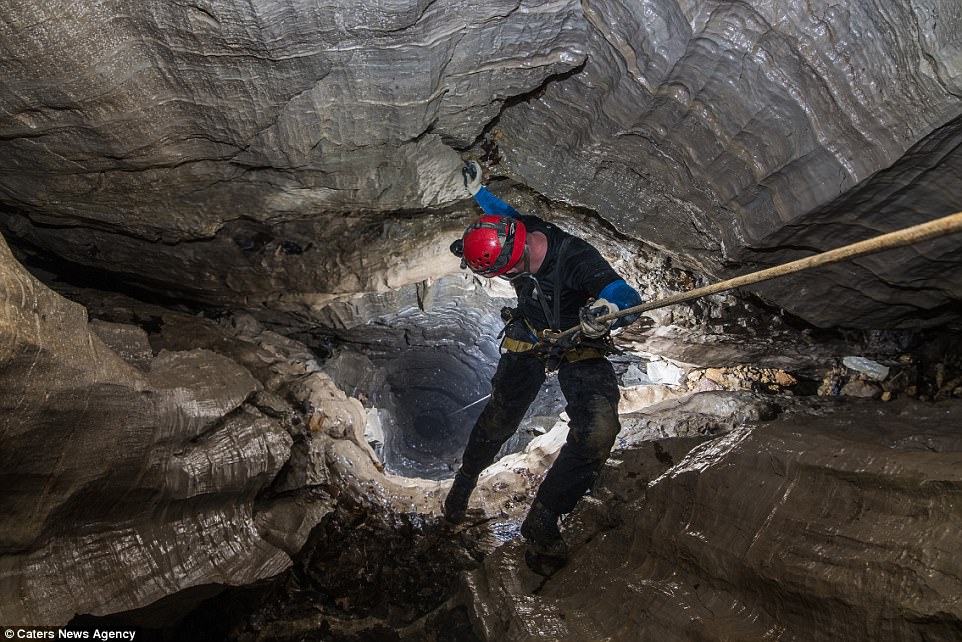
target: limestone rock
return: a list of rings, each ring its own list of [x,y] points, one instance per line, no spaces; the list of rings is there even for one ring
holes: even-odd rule
[[[0,242],[0,427],[0,508],[5,516],[0,532],[4,554],[0,563],[0,620],[10,624],[63,624],[76,613],[104,614],[139,608],[179,590],[207,584],[241,585],[275,575],[290,565],[289,553],[307,538],[303,528],[293,531],[278,549],[277,537],[259,532],[278,520],[270,503],[255,505],[255,497],[270,484],[290,455],[292,440],[285,427],[245,403],[261,384],[236,362],[207,350],[163,351],[150,361],[148,371],[127,364],[92,331],[84,308],[53,293],[23,271]],[[133,354],[146,356],[141,335],[124,328],[94,324],[112,339],[137,337]]]
[[[143,329],[133,325],[112,323],[99,320],[92,320],[89,327],[101,340],[118,354],[126,362],[143,370],[147,370],[154,355],[146,333]]]
[[[594,641],[768,639],[784,642],[873,641],[883,639],[955,640],[962,629],[962,612],[958,600],[962,585],[958,556],[962,535],[956,525],[959,505],[962,405],[952,402],[929,405],[893,402],[882,412],[862,416],[857,409],[843,408],[826,415],[820,412],[744,427],[697,447],[645,488],[636,489],[621,511],[621,524],[585,533],[578,518],[564,533],[574,543],[570,565],[543,583],[523,567],[520,545],[504,546],[466,580],[475,628],[485,639]],[[621,460],[650,456],[650,442],[617,454]]]
[[[882,388],[876,383],[859,379],[854,379],[842,386],[840,393],[847,396],[863,398],[879,398],[882,394]]]
[[[950,0],[900,5],[874,0],[842,9],[828,1],[800,4],[775,0],[752,4],[659,0],[652,2],[584,2],[588,58],[582,70],[530,100],[506,110],[486,142],[497,148],[500,172],[506,165],[519,180],[548,196],[598,211],[620,231],[643,239],[716,276],[731,276],[808,255],[958,210],[958,189],[953,181],[962,166],[962,57],[950,27],[959,20],[958,6]],[[960,297],[959,245],[948,238],[919,248],[896,251],[773,282],[756,288],[768,299],[819,326],[838,324],[872,327],[915,326],[920,315],[937,324],[950,320]],[[922,273],[936,278],[919,288]]]
[[[79,265],[109,271],[113,280],[203,302],[256,303],[294,317],[360,290],[381,292],[455,269],[446,244],[478,209],[466,203],[458,172],[462,152],[481,157],[492,174],[510,177],[552,201],[595,211],[628,242],[641,241],[712,277],[730,276],[945,214],[957,209],[962,131],[962,62],[954,34],[959,10],[954,0],[929,0],[892,7],[882,0],[841,8],[827,0],[720,4],[714,0],[655,0],[643,3],[559,0],[400,2],[375,7],[341,0],[318,8],[274,1],[221,6],[110,2],[83,10],[60,0],[9,10],[0,31],[0,71],[6,80],[0,99],[0,154],[9,169],[0,176],[0,225],[23,242]],[[908,327],[958,324],[959,243],[945,239],[757,287],[760,296],[820,326]]]
[[[790,374],[782,370],[767,369],[748,366],[737,366],[730,368],[710,368],[688,372],[688,387],[694,389],[701,385],[706,389],[751,390],[768,393],[776,393],[792,387],[798,383],[797,379]],[[716,386],[704,386],[706,381]]]
[[[144,238],[179,240],[212,236],[228,220],[264,221],[282,211],[294,216],[372,208],[387,211],[439,205],[461,197],[458,154],[449,146],[468,146],[511,97],[536,89],[550,76],[570,71],[584,59],[584,26],[577,3],[570,0],[473,3],[458,0],[435,5],[412,1],[377,8],[346,1],[315,7],[271,1],[257,4],[184,6],[155,1],[126,8],[115,2],[84,11],[57,3],[9,13],[0,32],[7,90],[3,97],[3,156],[20,170],[2,179],[8,198],[51,220],[84,216]]]
[[[51,0],[9,7],[0,24],[0,226],[35,263],[58,260],[60,272],[205,306],[199,315],[161,312],[95,320],[30,277],[0,248],[0,621],[57,624],[78,612],[107,613],[136,608],[194,586],[250,583],[281,571],[321,518],[352,503],[374,513],[408,514],[406,528],[436,515],[464,432],[432,430],[431,481],[385,474],[364,433],[373,409],[400,460],[427,449],[416,430],[392,432],[391,421],[422,428],[471,426],[468,404],[481,397],[494,355],[499,303],[508,286],[458,275],[447,245],[479,211],[460,186],[461,155],[480,156],[497,195],[591,237],[647,298],[792,259],[957,210],[962,159],[962,71],[957,0],[720,3],[715,0],[556,0],[192,3]],[[803,640],[959,637],[957,405],[904,405],[903,394],[935,399],[962,394],[960,374],[933,362],[886,379],[887,404],[848,399],[858,412],[841,412],[833,402],[859,385],[835,370],[826,374],[815,413],[752,394],[710,390],[632,412],[601,488],[627,508],[617,521],[595,497],[568,523],[577,552],[567,573],[533,592],[519,578],[518,545],[505,546],[471,582],[477,627],[490,639],[708,638]],[[757,287],[753,294],[818,326],[934,328],[960,323],[962,245],[943,239]],[[655,313],[659,328],[636,329],[649,354],[718,368],[733,362],[823,371],[833,353],[785,320],[772,337],[772,313],[743,315],[736,333],[714,311],[733,302],[717,296],[684,310]],[[561,438],[557,428],[531,447],[539,469],[509,458],[479,496],[503,539]],[[384,376],[371,387],[349,367],[321,375],[317,354],[279,328],[317,341],[345,341]],[[715,372],[695,382],[695,390],[739,384]],[[213,307],[247,311],[218,323],[204,316]],[[347,540],[341,560],[366,563]],[[377,603],[369,611],[390,621],[390,607]]]
[[[662,385],[642,385],[621,389],[621,398],[619,402],[619,413],[623,415],[633,413],[655,404],[677,396],[682,396],[683,392],[674,387]]]
[[[323,432],[335,439],[347,438],[361,445],[364,430],[366,426],[366,413],[358,400],[346,396],[327,375],[318,372],[310,375],[295,383],[290,392],[293,397],[304,405],[308,419],[308,426],[312,432]]]
[[[618,442],[623,445],[656,439],[723,434],[742,424],[772,419],[781,412],[780,405],[773,400],[757,393],[722,391],[705,391],[668,399],[621,417],[622,431]]]

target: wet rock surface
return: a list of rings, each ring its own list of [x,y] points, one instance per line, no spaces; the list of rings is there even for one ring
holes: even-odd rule
[[[638,440],[652,440],[669,437],[694,437],[702,435],[718,435],[728,432],[734,427],[748,421],[771,420],[783,411],[781,406],[791,401],[773,399],[757,394],[722,391],[713,391],[686,395],[653,404],[638,412],[621,415],[624,434],[619,436],[619,444],[625,445]]]
[[[894,219],[905,225],[957,211],[957,189],[947,185],[959,168],[960,67],[957,49],[934,16],[956,23],[959,11],[947,1],[901,7],[893,13],[884,2],[868,2],[841,10],[831,2],[796,4],[777,2],[744,4],[666,1],[637,4],[625,2],[583,3],[588,55],[583,71],[504,112],[484,142],[498,150],[499,167],[540,192],[597,211],[619,231],[645,240],[718,276],[728,276],[806,256],[890,230]],[[958,296],[959,274],[931,281],[931,289],[917,290],[913,273],[958,263],[958,245],[947,240],[916,250],[897,251],[758,287],[765,298],[820,326],[848,323],[863,327],[918,327],[919,319],[949,319]],[[894,104],[917,99],[927,106],[902,119]],[[921,39],[903,38],[894,24],[917,24]],[[813,305],[812,301],[834,301],[835,305]]]
[[[459,160],[450,145],[468,145],[509,97],[537,87],[550,76],[568,71],[582,60],[583,25],[575,2],[533,2],[400,4],[387,8],[334,2],[319,8],[273,2],[202,7],[153,2],[131,11],[119,2],[82,10],[54,4],[9,13],[0,37],[6,56],[5,129],[16,135],[5,143],[5,155],[23,171],[3,180],[13,199],[62,221],[79,213],[140,237],[175,241],[210,236],[226,221],[244,217],[261,222],[277,211],[296,215],[372,208],[390,212],[452,201]],[[67,205],[52,211],[36,191],[38,186]],[[43,163],[32,163],[38,138],[44,141]],[[142,194],[135,204],[125,196],[134,192]],[[174,207],[174,225],[164,224]]]
[[[562,526],[574,553],[570,565],[546,581],[525,568],[517,529],[541,477],[567,436],[562,400],[550,385],[477,489],[462,529],[438,521],[440,503],[497,356],[498,314],[511,289],[458,272],[447,245],[479,211],[460,187],[461,157],[479,157],[495,194],[590,240],[648,301],[958,210],[962,164],[962,68],[957,35],[962,17],[954,0],[738,3],[711,0],[329,3],[49,2],[5,8],[0,34],[0,228],[23,261],[64,299],[29,274],[0,247],[0,624],[124,623],[168,639],[398,641],[430,640],[955,640],[962,638],[958,516],[962,375],[959,346],[962,246],[951,237],[682,306],[659,310],[620,335],[623,432],[598,484]]]
[[[562,525],[573,552],[569,565],[547,580],[526,569],[516,528],[523,514],[482,498],[467,527],[451,528],[432,516],[389,512],[353,499],[341,502],[324,520],[287,574],[265,589],[226,592],[183,626],[213,617],[225,639],[325,639],[340,642],[368,640],[541,640],[732,639],[817,640],[852,639],[955,639],[962,625],[957,606],[960,572],[954,554],[958,536],[955,523],[962,409],[958,402],[928,404],[910,400],[890,403],[760,397],[756,392],[697,393],[687,398],[688,411],[716,421],[715,432],[693,430],[661,407],[647,409],[655,432],[627,425],[593,492]]]
[[[62,625],[76,614],[136,613],[128,621],[140,625],[170,625],[220,587],[245,585],[276,576],[290,566],[316,524],[334,508],[334,497],[378,498],[385,512],[395,503],[415,511],[430,512],[437,502],[430,485],[389,479],[363,436],[363,408],[320,372],[315,354],[304,345],[263,328],[247,315],[229,317],[220,322],[123,297],[66,287],[100,318],[89,323],[88,309],[59,296],[28,274],[2,245],[2,405],[4,520],[0,617],[5,623]],[[76,592],[77,582],[89,582],[88,590]]]
[[[952,0],[935,0],[892,8],[880,0],[842,9],[824,0],[800,6],[779,0],[752,4],[662,0],[642,4],[557,1],[423,3],[410,0],[389,7],[333,3],[320,10],[274,1],[206,8],[149,1],[132,9],[115,1],[84,10],[59,2],[8,11],[0,35],[5,85],[0,98],[0,150],[9,170],[0,177],[4,233],[86,268],[103,269],[138,287],[211,302],[270,301],[273,310],[302,313],[337,295],[409,285],[436,273],[456,270],[438,233],[454,234],[473,213],[457,178],[462,153],[480,157],[489,171],[535,190],[528,198],[562,210],[563,202],[599,216],[622,241],[647,243],[702,274],[719,277],[750,271],[949,213],[957,208],[962,71],[953,27],[960,17]],[[758,287],[758,295],[821,327],[836,325],[915,328],[958,323],[959,244],[944,240]]]
[[[0,398],[3,439],[3,577],[2,620],[11,623],[59,624],[78,612],[102,613],[137,608],[180,589],[207,583],[242,584],[279,573],[290,563],[286,552],[266,541],[256,522],[274,519],[282,509],[254,502],[285,463],[293,441],[284,424],[265,416],[246,401],[261,385],[245,368],[209,350],[163,351],[153,356],[146,371],[127,363],[89,330],[86,309],[57,295],[27,274],[14,260],[5,245],[1,245],[3,382]],[[136,361],[145,357],[143,336],[133,328],[123,334],[137,338],[128,357]],[[72,587],[92,576],[103,580],[79,593]]]
[[[800,640],[957,639],[962,631],[957,527],[962,407],[957,401],[931,405],[908,401],[894,405],[865,407],[858,404],[834,404],[786,414],[773,421],[750,422],[692,449],[696,442],[671,440],[643,443],[616,452],[597,494],[625,498],[601,509],[589,503],[577,511],[563,532],[574,544],[570,565],[545,582],[525,570],[516,544],[499,549],[467,582],[473,618],[485,640],[630,640],[751,639]],[[669,458],[667,451],[680,447],[689,454]],[[630,476],[640,480],[632,486],[625,483]]]

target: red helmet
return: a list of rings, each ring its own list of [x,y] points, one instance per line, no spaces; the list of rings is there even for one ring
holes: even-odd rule
[[[463,258],[468,267],[476,273],[486,277],[494,277],[505,273],[517,264],[522,257],[525,249],[526,229],[523,223],[516,218],[493,215],[484,215],[467,228],[463,236]]]

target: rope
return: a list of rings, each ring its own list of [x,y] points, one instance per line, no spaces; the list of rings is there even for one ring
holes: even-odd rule
[[[601,316],[600,321],[614,320],[619,318],[689,301],[710,295],[796,273],[813,268],[849,260],[866,255],[913,244],[962,231],[962,211],[925,223],[913,226],[776,266],[726,280]],[[547,339],[553,343],[580,330],[579,325],[559,333],[544,333]]]

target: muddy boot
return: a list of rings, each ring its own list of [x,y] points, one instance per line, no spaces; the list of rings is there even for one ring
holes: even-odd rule
[[[453,483],[444,502],[443,509],[443,514],[446,521],[453,524],[459,524],[464,520],[470,496],[475,487],[477,479],[473,479],[465,475],[459,470],[455,476]]]
[[[568,555],[567,546],[561,536],[558,524],[559,515],[551,511],[538,501],[535,501],[521,527],[521,534],[527,541],[525,560],[530,569],[540,575],[549,576],[565,565]]]

